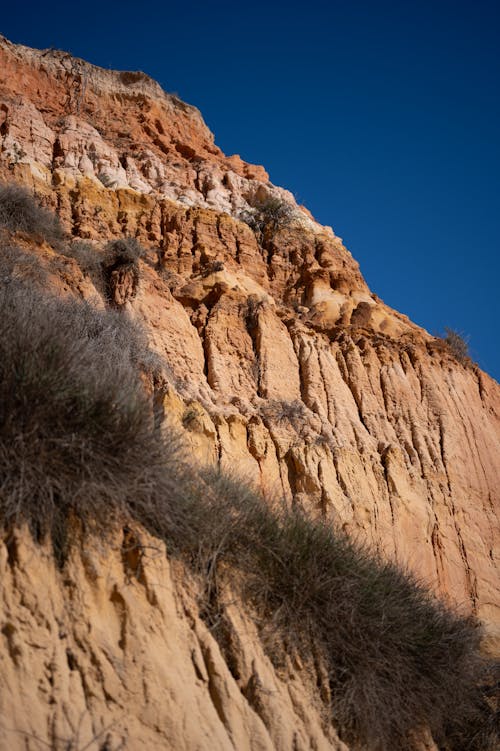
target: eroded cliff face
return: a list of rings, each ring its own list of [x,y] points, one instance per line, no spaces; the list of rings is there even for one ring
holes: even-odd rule
[[[105,547],[90,543],[75,549],[62,574],[56,567],[51,549],[35,545],[28,534],[21,532],[7,545],[0,546],[2,637],[0,691],[0,748],[7,750],[69,749],[99,751],[170,749],[177,751],[264,751],[314,748],[320,751],[343,751],[347,749],[331,727],[310,669],[297,660],[276,670],[265,654],[252,621],[229,598],[225,611],[232,630],[230,670],[229,661],[199,615],[195,589],[167,558],[163,544],[144,533],[137,549],[120,537]]]
[[[146,249],[136,295],[119,298],[128,313],[145,323],[151,343],[169,365],[166,382],[155,398],[162,411],[183,427],[198,459],[237,470],[268,493],[279,493],[313,513],[333,517],[350,532],[417,572],[453,602],[473,611],[487,624],[491,648],[498,648],[500,613],[496,564],[499,538],[497,469],[500,427],[500,390],[497,383],[470,363],[458,362],[444,344],[380,301],[367,287],[354,260],[330,228],[320,227],[289,193],[270,184],[264,169],[221,154],[198,111],[166,93],[142,73],[117,73],[96,68],[61,52],[32,50],[0,40],[0,178],[33,186],[73,235],[95,242],[135,235]],[[284,682],[266,662],[250,625],[235,607],[244,677],[233,678],[184,589],[174,597],[170,571],[151,572],[151,584],[128,583],[112,551],[89,579],[89,566],[78,556],[71,562],[72,607],[63,602],[64,587],[48,556],[23,540],[18,558],[4,551],[2,579],[4,602],[2,693],[21,692],[40,715],[34,724],[4,697],[2,711],[16,718],[16,728],[36,728],[53,721],[59,738],[81,726],[80,745],[137,703],[143,708],[127,718],[136,748],[342,748],[311,699],[315,693],[292,665]],[[100,279],[51,247],[18,236],[17,242],[36,257],[52,289],[106,304]],[[260,237],[241,219],[267,201],[281,201],[289,208],[286,222]],[[244,688],[252,680],[264,692],[253,704]],[[38,592],[35,565],[43,566],[45,594]],[[149,566],[168,568],[164,555]],[[14,748],[36,743],[25,735]],[[154,594],[155,585],[165,588],[161,598]]]

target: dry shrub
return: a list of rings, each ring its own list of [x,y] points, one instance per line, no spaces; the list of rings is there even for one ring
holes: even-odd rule
[[[139,280],[139,261],[144,251],[142,247],[135,238],[124,238],[119,240],[111,241],[105,248],[102,266],[105,280],[107,297],[110,302],[118,307],[135,298],[138,290]]]
[[[62,254],[68,257],[75,259],[83,273],[101,273],[101,269],[102,255],[96,247],[92,243],[79,239],[73,239],[71,242],[66,244],[61,250]]]
[[[46,283],[48,274],[41,264],[39,259],[35,254],[26,252],[11,242],[5,242],[3,238],[0,238],[0,284],[8,284],[13,280],[23,280],[32,282],[36,284],[42,284]]]
[[[470,362],[470,358],[468,340],[463,335],[451,328],[445,327],[446,336],[444,337],[444,341],[447,345],[449,350],[455,357],[458,361],[464,364]]]
[[[329,524],[283,508],[271,509],[243,483],[213,472],[204,475],[205,491],[179,500],[181,505],[173,527],[167,530],[170,545],[199,569],[206,583],[206,603],[212,606],[222,572],[236,567],[244,574],[244,595],[265,622],[272,622],[296,648],[307,654],[314,642],[322,653],[329,673],[332,716],[349,744],[376,751],[418,748],[414,734],[426,726],[453,751],[478,748],[471,741],[471,730],[478,725],[479,709],[485,710],[479,687],[486,666],[480,654],[481,630],[474,618],[462,616],[440,602],[410,574],[376,557]],[[494,748],[493,741],[482,749]],[[492,729],[491,738],[499,739]],[[461,747],[452,739],[460,738]]]
[[[258,203],[250,209],[243,211],[240,215],[240,219],[246,223],[252,230],[256,236],[257,242],[265,247],[269,244],[277,233],[290,225],[293,220],[294,211],[292,206],[281,199],[276,197],[270,197]]]
[[[447,751],[492,751],[499,748],[500,730],[500,662],[492,661],[485,666],[479,689],[469,704],[464,705],[460,724],[450,722],[446,728],[444,735],[440,740],[440,746]]]
[[[112,311],[99,312],[82,303],[61,301],[44,296],[13,281],[0,289],[0,515],[5,529],[26,521],[38,539],[50,534],[59,559],[64,556],[66,523],[72,516],[81,520],[85,526],[104,534],[118,521],[130,515],[130,507],[152,504],[170,477],[164,472],[167,449],[158,442],[149,405],[139,374],[140,362],[149,355],[140,334],[124,316]]]
[[[202,273],[203,279],[211,275],[219,272],[224,270],[224,262],[220,260],[212,260],[207,263],[203,266]]]
[[[264,310],[265,302],[262,298],[260,298],[255,294],[250,294],[247,298],[244,304],[243,313],[245,322],[247,329],[251,334],[256,332],[258,326],[260,313]]]
[[[25,188],[16,184],[0,184],[0,226],[12,231],[22,231],[39,237],[50,244],[57,244],[64,239],[64,233],[55,214],[41,206],[36,197]]]
[[[112,266],[116,264],[120,264],[124,265],[137,263],[144,253],[144,250],[136,238],[129,237],[111,241],[106,245],[104,262],[106,266]]]
[[[272,420],[278,422],[288,422],[296,428],[300,430],[304,425],[307,419],[308,411],[306,405],[300,400],[280,400],[268,399],[260,406],[260,412],[265,420]]]

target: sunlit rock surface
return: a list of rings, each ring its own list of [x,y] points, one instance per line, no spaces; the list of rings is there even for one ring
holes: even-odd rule
[[[490,649],[498,651],[500,618],[498,583],[499,509],[498,479],[500,390],[497,383],[471,363],[458,361],[444,344],[386,305],[368,289],[356,263],[332,230],[318,225],[287,191],[272,185],[264,169],[222,154],[197,109],[166,93],[144,74],[102,70],[62,52],[33,50],[0,40],[0,178],[33,187],[73,235],[96,243],[133,235],[147,248],[135,297],[119,299],[130,314],[145,323],[151,344],[169,363],[169,385],[162,396],[162,410],[184,430],[197,459],[235,470],[266,492],[279,494],[315,515],[331,516],[348,531],[419,574],[453,603],[478,615],[487,625]],[[345,749],[325,720],[310,673],[291,664],[279,676],[263,652],[252,624],[235,605],[232,615],[240,671],[235,678],[196,610],[188,585],[179,583],[162,550],[147,565],[144,581],[129,580],[117,551],[75,551],[67,574],[58,573],[48,551],[36,548],[21,532],[15,550],[0,547],[0,747],[33,750],[55,738],[76,738],[79,747],[117,749],[127,736],[129,749]],[[100,285],[73,260],[22,237],[18,242],[38,257],[53,290],[105,304]],[[289,221],[259,243],[243,216],[272,199],[289,205]]]

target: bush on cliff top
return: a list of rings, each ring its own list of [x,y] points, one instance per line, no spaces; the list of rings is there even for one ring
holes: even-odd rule
[[[443,338],[451,353],[455,356],[457,360],[463,364],[470,362],[470,357],[468,339],[455,330],[445,326],[445,337]]]
[[[328,670],[333,720],[349,742],[374,750],[415,748],[414,734],[427,725],[444,748],[457,751],[493,749],[497,732],[488,718],[489,741],[481,728],[489,706],[478,689],[484,667],[479,650],[481,633],[476,622],[445,607],[410,575],[368,553],[332,526],[278,506],[273,509],[243,483],[213,471],[199,471],[188,465],[179,453],[176,435],[161,438],[141,382],[138,367],[146,349],[140,333],[122,313],[96,311],[84,304],[50,299],[14,281],[0,288],[0,517],[4,532],[25,521],[39,540],[50,534],[61,564],[75,522],[86,531],[104,535],[115,525],[138,522],[166,541],[171,554],[182,558],[204,583],[206,611],[217,605],[220,583],[229,570],[241,571],[242,595],[261,618],[287,634],[287,640],[306,652],[315,644]]]

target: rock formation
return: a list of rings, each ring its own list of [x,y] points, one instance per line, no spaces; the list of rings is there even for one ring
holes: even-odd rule
[[[458,361],[448,346],[387,306],[369,290],[356,263],[331,228],[320,226],[289,192],[271,184],[264,169],[222,154],[197,110],[165,92],[142,72],[109,72],[55,50],[37,51],[0,39],[0,180],[27,184],[54,210],[71,236],[88,241],[98,258],[102,242],[135,236],[145,249],[136,285],[128,267],[112,269],[115,303],[145,324],[152,347],[169,363],[168,384],[159,395],[161,411],[183,428],[198,460],[235,469],[267,493],[277,493],[313,514],[332,517],[346,530],[415,571],[452,602],[475,613],[487,626],[490,650],[499,649],[500,609],[496,563],[499,542],[497,469],[500,427],[500,391],[498,384],[469,361]],[[235,607],[230,613],[238,640],[239,677],[235,679],[196,609],[188,588],[176,591],[172,568],[160,550],[147,564],[144,581],[130,581],[117,551],[84,550],[75,552],[64,575],[57,571],[49,554],[20,532],[13,547],[0,546],[2,601],[0,609],[0,748],[36,750],[57,739],[73,739],[71,748],[190,749],[345,749],[325,720],[306,671],[291,663],[278,676],[263,653],[251,622]],[[110,301],[97,275],[55,248],[20,237],[17,242],[35,255],[53,290],[104,305]]]

